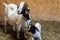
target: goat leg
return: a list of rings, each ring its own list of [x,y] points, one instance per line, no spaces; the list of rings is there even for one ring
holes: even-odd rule
[[[6,28],[7,24],[7,19],[5,15],[4,27],[4,32],[7,32]]]
[[[16,27],[17,33],[17,39],[21,38],[19,36],[19,34],[18,25],[18,23]]]

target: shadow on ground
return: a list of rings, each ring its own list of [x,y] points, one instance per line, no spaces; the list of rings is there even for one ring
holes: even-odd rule
[[[42,40],[60,40],[60,23],[59,22],[51,21],[32,21],[31,24],[36,24],[34,23],[39,22],[42,26]],[[4,26],[0,25],[0,40],[16,40],[16,33],[14,32],[11,31],[13,30],[9,31],[9,33],[4,33],[3,31],[3,27]]]

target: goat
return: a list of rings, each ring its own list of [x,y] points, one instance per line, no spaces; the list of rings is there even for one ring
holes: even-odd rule
[[[42,40],[41,35],[41,24],[39,23],[34,24],[36,25],[30,25],[29,29],[29,33],[30,31],[33,35],[33,39],[31,40],[37,39],[38,40]]]
[[[18,14],[23,14],[24,17],[26,22],[26,26],[28,27],[29,23],[30,25],[31,19],[30,9],[28,5],[29,4],[24,3],[26,2],[22,2],[18,5],[17,10],[18,8]]]
[[[6,28],[7,22],[11,25],[13,25],[14,31],[16,27],[17,33],[17,37],[19,40],[19,33],[20,29],[24,24],[25,26],[25,21],[23,15],[21,13],[20,16],[17,12],[17,5],[13,4],[9,4],[3,3],[5,6],[5,14],[6,12],[5,20],[5,24],[4,28],[5,32],[7,32]]]

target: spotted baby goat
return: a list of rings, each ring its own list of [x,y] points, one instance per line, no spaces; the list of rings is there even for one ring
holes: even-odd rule
[[[34,24],[36,25],[30,25],[29,29],[29,33],[30,31],[33,35],[33,36],[32,40],[38,39],[36,40],[42,40],[41,35],[41,24],[39,23]]]

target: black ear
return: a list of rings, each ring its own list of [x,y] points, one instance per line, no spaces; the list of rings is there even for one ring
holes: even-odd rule
[[[33,33],[34,35],[35,31],[35,26],[33,25],[31,25],[30,29],[27,31]]]
[[[35,30],[39,31],[38,28],[35,27]]]

